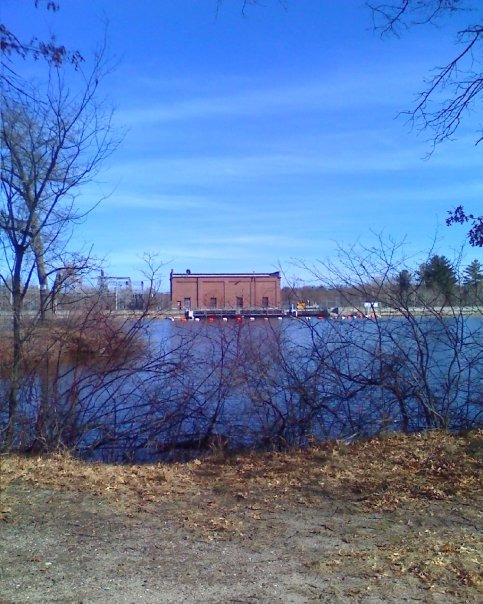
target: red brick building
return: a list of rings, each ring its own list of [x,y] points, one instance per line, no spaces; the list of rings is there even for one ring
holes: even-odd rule
[[[170,279],[170,288],[172,308],[181,310],[198,309],[213,309],[217,308],[232,309],[279,308],[281,304],[280,272],[266,273],[193,273],[175,273],[171,270]]]

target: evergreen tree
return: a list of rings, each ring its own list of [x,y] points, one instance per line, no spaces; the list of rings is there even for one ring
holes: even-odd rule
[[[467,303],[475,304],[478,301],[480,292],[483,288],[483,266],[479,261],[475,259],[466,267],[463,273],[463,282],[465,289],[466,299]]]
[[[401,292],[407,292],[411,286],[411,282],[412,278],[411,274],[408,270],[404,269],[398,274],[398,286]]]
[[[457,280],[456,273],[450,261],[445,256],[433,255],[427,262],[421,265],[419,273],[420,273],[421,284],[434,291],[435,293],[440,294],[444,297],[444,303],[449,303],[455,291]]]
[[[464,272],[463,283],[468,286],[477,287],[483,282],[483,267],[481,263],[475,259],[465,268]]]
[[[411,292],[412,278],[411,274],[408,270],[404,269],[399,272],[397,276],[397,288],[398,296],[400,303],[405,304],[409,304],[409,297]]]

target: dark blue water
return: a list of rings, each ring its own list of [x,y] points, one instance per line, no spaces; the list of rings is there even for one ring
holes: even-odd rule
[[[113,460],[147,460],[182,456],[219,446],[236,448],[241,446],[281,448],[306,445],[316,439],[361,437],[383,431],[442,428],[463,429],[480,424],[483,396],[483,319],[472,317],[439,318],[434,317],[339,321],[290,319],[248,322],[173,322],[165,320],[142,324],[148,352],[140,359],[125,364],[99,368],[91,366],[61,367],[49,373],[47,381],[36,376],[24,383],[22,415],[18,440],[27,446],[39,433],[46,440],[74,449],[84,456]],[[48,409],[41,409],[48,388]]]

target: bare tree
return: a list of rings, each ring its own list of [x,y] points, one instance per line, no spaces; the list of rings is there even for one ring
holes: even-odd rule
[[[450,300],[441,300],[439,293],[416,282],[406,281],[404,291],[401,291],[401,271],[415,272],[404,252],[404,247],[381,240],[371,248],[341,249],[336,262],[319,267],[314,271],[325,285],[340,288],[341,297],[345,297],[347,306],[352,303],[345,295],[350,285],[358,290],[361,299],[378,302],[378,311],[371,320],[344,322],[333,341],[331,354],[327,354],[327,333],[333,330],[310,326],[320,361],[324,363],[326,375],[340,380],[350,392],[359,394],[347,398],[353,402],[351,416],[356,407],[361,411],[359,431],[384,427],[386,420],[392,425],[405,431],[433,428],[465,428],[477,422],[481,412],[482,380],[481,331],[481,308],[475,306],[473,311],[478,316],[468,316],[460,305],[456,295]],[[380,309],[384,310],[382,317],[378,314]]]
[[[483,73],[481,69],[481,55],[483,47],[483,25],[476,22],[471,23],[456,32],[455,55],[438,67],[427,83],[427,87],[421,92],[413,109],[407,112],[418,128],[432,131],[432,141],[436,144],[451,138],[468,112],[476,107],[483,89]],[[394,35],[399,36],[407,29],[418,26],[439,25],[443,20],[463,11],[474,20],[480,20],[482,15],[478,3],[461,0],[396,0],[392,2],[367,2],[373,14],[375,28],[383,35]],[[444,100],[439,99],[441,92]],[[481,141],[481,135],[476,141]]]
[[[24,83],[21,90],[18,86],[3,85],[1,93],[0,125],[1,157],[0,237],[3,254],[2,282],[11,292],[13,315],[13,350],[11,385],[9,396],[9,428],[6,439],[7,447],[12,444],[14,420],[22,352],[22,305],[35,273],[38,281],[40,296],[40,319],[45,319],[50,297],[49,275],[64,267],[63,252],[73,223],[83,215],[75,207],[75,196],[79,187],[93,179],[102,162],[112,151],[116,144],[112,136],[111,115],[98,100],[98,89],[104,73],[101,53],[89,73],[77,71],[77,92],[68,87],[64,74],[54,67],[50,67],[48,82],[43,86]]]

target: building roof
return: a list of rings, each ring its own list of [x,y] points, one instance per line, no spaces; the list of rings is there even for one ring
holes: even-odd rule
[[[227,277],[231,278],[238,277],[276,277],[280,278],[280,272],[278,271],[268,273],[258,273],[254,272],[248,273],[191,273],[193,272],[176,273],[172,270],[170,274],[171,277]]]

